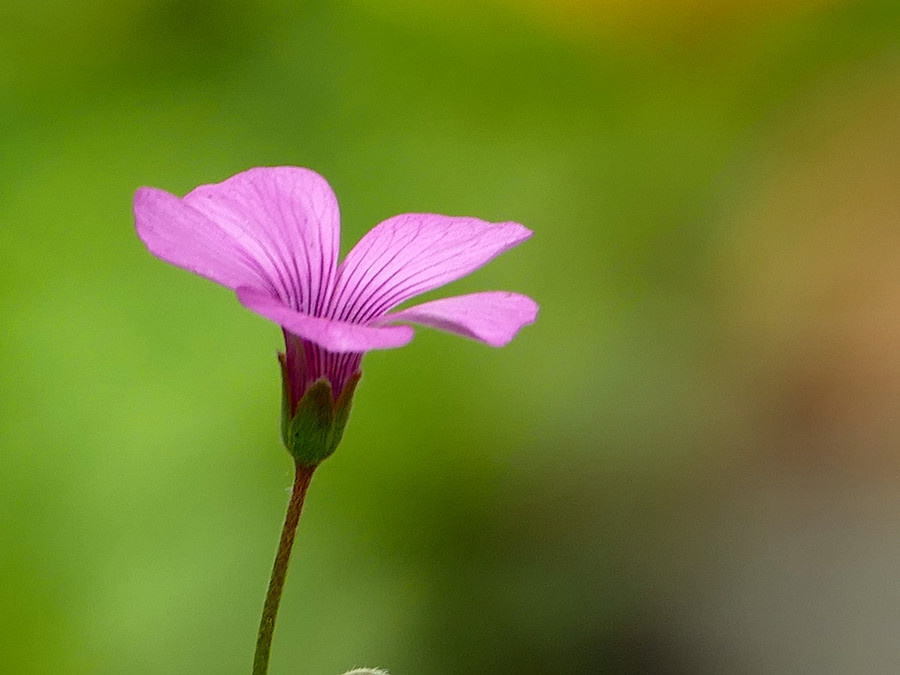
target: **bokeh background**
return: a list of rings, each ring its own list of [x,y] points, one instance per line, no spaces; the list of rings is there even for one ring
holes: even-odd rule
[[[375,222],[404,211],[428,211],[523,222],[535,238],[443,292],[506,289],[527,293],[542,304],[540,319],[502,351],[423,329],[404,350],[368,354],[346,440],[313,481],[276,632],[271,673],[337,674],[359,665],[379,665],[398,675],[565,673],[900,673],[900,8],[896,0],[604,0],[510,0],[297,2],[292,0],[5,0],[0,6],[0,667],[2,673],[248,673],[259,615],[291,480],[290,460],[279,444],[278,328],[242,309],[229,292],[151,258],[134,234],[130,197],[143,184],[182,193],[255,165],[309,166],[328,177],[342,205],[345,251]]]

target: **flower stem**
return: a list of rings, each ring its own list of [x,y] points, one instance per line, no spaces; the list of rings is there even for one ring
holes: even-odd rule
[[[252,675],[265,675],[267,671],[276,617],[288,567],[295,535],[302,509],[305,496],[315,468],[297,464],[295,478],[278,549],[275,560],[261,619],[253,665]]]

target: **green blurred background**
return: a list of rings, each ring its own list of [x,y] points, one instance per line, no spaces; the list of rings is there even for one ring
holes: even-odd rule
[[[427,211],[523,222],[535,238],[442,293],[503,288],[528,293],[542,304],[539,320],[502,351],[423,329],[403,350],[370,353],[344,442],[313,481],[276,632],[271,673],[338,674],[356,665],[380,665],[395,674],[897,672],[900,657],[900,23],[897,1],[499,0],[424,4],[406,0],[295,2],[288,0],[4,0],[0,13],[0,673],[246,673],[291,478],[290,461],[278,442],[280,331],[239,306],[230,292],[153,259],[134,235],[130,197],[143,184],[182,193],[254,165],[310,166],[328,178],[342,205],[345,251],[376,222],[403,211]]]

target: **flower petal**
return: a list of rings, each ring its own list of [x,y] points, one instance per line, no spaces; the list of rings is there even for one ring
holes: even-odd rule
[[[134,213],[137,233],[152,254],[172,264],[200,275],[232,289],[242,285],[266,286],[268,277],[243,248],[227,231],[195,209],[187,205],[179,198],[165,191],[147,187],[136,190],[134,201]]]
[[[338,281],[329,315],[355,323],[366,322],[382,316],[392,308],[412,297],[450,282],[474,271],[495,257],[531,236],[531,231],[515,222],[492,223],[474,218],[445,216],[430,214],[403,214],[384,221],[367,233],[346,257],[339,270]]]
[[[410,322],[428,326],[474,339],[496,347],[505,346],[523,326],[534,323],[538,312],[538,304],[528,296],[502,291],[491,291],[440,299],[413,306],[384,317],[381,322]]]
[[[184,198],[184,202],[209,218],[241,245],[268,276],[282,301],[299,312],[317,315],[323,311],[328,300],[335,280],[340,234],[340,216],[336,197],[325,179],[311,170],[294,167],[262,167],[245,171],[217,184],[199,186]]]
[[[317,344],[329,351],[338,353],[364,352],[369,350],[399,347],[408,343],[413,338],[413,329],[407,326],[392,326],[384,327],[353,324],[341,321],[310,316],[293,310],[271,295],[252,287],[241,287],[236,290],[239,301],[250,310],[277,323],[293,334]]]

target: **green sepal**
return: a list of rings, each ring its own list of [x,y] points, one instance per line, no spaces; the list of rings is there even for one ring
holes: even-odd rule
[[[287,368],[287,363],[286,354],[282,352],[278,352],[277,354],[282,376],[282,399],[281,422],[280,429],[282,441],[287,447],[292,417],[290,383]]]
[[[341,441],[345,427],[348,421],[352,406],[352,399],[357,385],[361,377],[361,372],[357,371],[348,380],[344,388],[335,404],[335,413],[331,441],[335,449]]]
[[[320,378],[307,390],[299,402],[296,411],[284,436],[285,445],[299,466],[315,467],[334,452],[340,441],[349,416],[353,394],[360,377],[358,372],[352,376],[336,402],[333,400],[331,383],[325,378]]]

